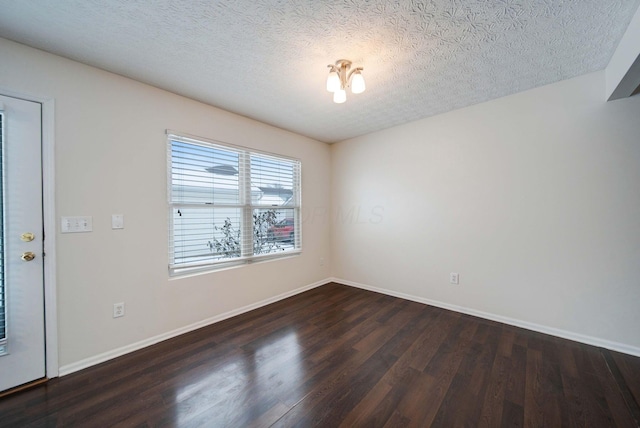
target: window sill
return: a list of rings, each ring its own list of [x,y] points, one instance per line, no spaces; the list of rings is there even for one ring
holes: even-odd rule
[[[217,264],[203,266],[176,268],[173,269],[169,268],[169,280],[179,279],[188,277],[197,276],[210,273],[224,271],[248,266],[258,264],[276,261],[296,257],[302,255],[302,250],[293,250],[295,251],[290,251],[285,254],[269,255],[255,257],[247,260],[241,260],[224,262]]]

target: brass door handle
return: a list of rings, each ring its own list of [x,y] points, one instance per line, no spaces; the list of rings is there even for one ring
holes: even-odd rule
[[[24,252],[21,257],[22,260],[25,261],[32,261],[37,256],[32,252]]]
[[[26,232],[21,235],[21,240],[25,242],[29,242],[34,240],[35,239],[35,235],[34,234],[30,232]]]

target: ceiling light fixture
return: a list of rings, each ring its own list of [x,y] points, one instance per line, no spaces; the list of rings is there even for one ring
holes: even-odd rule
[[[362,67],[358,67],[350,71],[352,62],[348,60],[338,60],[334,65],[327,65],[330,69],[326,87],[328,91],[334,93],[333,101],[336,103],[344,103],[346,100],[346,88],[350,86],[352,93],[357,94],[362,93],[366,89],[364,79],[361,73],[363,69]]]

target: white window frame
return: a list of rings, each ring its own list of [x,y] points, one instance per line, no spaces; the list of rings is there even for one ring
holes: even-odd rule
[[[257,262],[296,256],[302,253],[302,228],[301,209],[302,165],[299,159],[236,145],[170,130],[167,130],[167,185],[169,230],[169,261],[168,266],[170,276],[178,276],[245,265]],[[225,149],[238,153],[239,157],[239,166],[238,170],[240,199],[237,204],[212,205],[203,203],[198,205],[174,202],[173,197],[172,158],[172,141],[213,148]],[[294,170],[293,203],[277,206],[283,209],[293,209],[294,214],[294,233],[293,248],[286,251],[253,255],[253,212],[257,209],[271,209],[269,205],[253,204],[251,196],[251,155],[293,162],[298,166]],[[220,208],[236,208],[241,210],[240,238],[242,242],[240,257],[191,263],[174,264],[174,217],[176,210],[183,207]]]

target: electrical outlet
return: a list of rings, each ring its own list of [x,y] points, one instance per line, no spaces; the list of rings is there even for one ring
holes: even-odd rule
[[[450,283],[453,284],[459,284],[459,274],[457,273],[450,273]]]
[[[113,318],[122,317],[125,315],[125,304],[126,303],[123,302],[119,303],[115,303],[113,306]]]
[[[320,258],[320,265],[321,267],[324,266],[325,263],[324,258]]]

